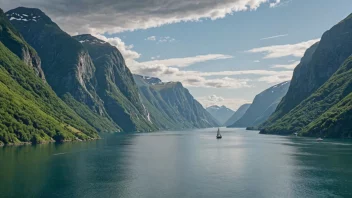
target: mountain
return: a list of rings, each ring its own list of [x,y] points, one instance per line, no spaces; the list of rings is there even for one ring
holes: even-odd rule
[[[0,116],[0,145],[8,144],[41,143],[57,141],[57,142],[94,139],[98,138],[97,131],[81,118],[60,99],[56,95],[45,81],[45,77],[41,68],[41,61],[36,52],[23,38],[7,19],[1,8],[0,11]]]
[[[171,129],[194,128],[200,128],[215,127],[219,125],[214,118],[206,111],[198,101],[197,102],[185,87],[179,82],[171,82],[163,83],[160,79],[156,78],[137,75],[133,75],[139,89],[140,93],[143,102],[150,113],[149,116],[152,122],[162,129]]]
[[[89,55],[88,51],[84,48],[82,44],[63,31],[44,13],[38,9],[20,7],[9,11],[5,14],[11,22],[22,35],[27,42],[37,51],[41,59],[42,66],[46,79],[48,83],[56,93],[62,99],[83,118],[96,129],[100,131],[117,131],[121,129],[110,117],[106,111],[103,102],[96,92],[97,82],[95,75],[95,67]]]
[[[226,121],[224,125],[227,126],[229,126],[233,124],[243,116],[251,105],[252,104],[243,104],[245,105],[241,105],[239,109]]]
[[[89,54],[92,59],[96,69],[95,74],[97,85],[96,91],[99,96],[104,102],[104,106],[109,115],[113,120],[116,123],[125,131],[145,131],[156,130],[156,127],[153,125],[148,117],[148,112],[142,103],[139,94],[137,86],[130,71],[126,65],[123,57],[119,50],[110,44],[88,34],[84,35],[80,35],[73,37],[76,39],[88,50]]]
[[[351,90],[350,79],[350,74],[352,47],[352,14],[326,32],[324,34],[320,42],[308,49],[300,64],[295,69],[292,82],[287,95],[282,101],[273,115],[268,121],[261,126],[261,133],[280,134],[290,134],[296,132],[309,136],[322,135],[329,137],[341,137],[350,135],[348,122],[350,111],[350,95]],[[295,97],[298,101],[292,101]],[[291,111],[287,112],[288,108]]]
[[[254,127],[258,125],[267,120],[270,115],[274,112],[277,106],[282,99],[285,95],[286,94],[289,87],[290,83],[291,82],[288,81],[284,82],[269,88],[259,94],[254,98],[253,102],[244,115],[238,120],[233,124],[228,127]]]
[[[235,111],[234,111],[230,109],[225,106],[219,106],[215,105],[207,108],[205,109],[221,124],[219,125],[224,126],[225,122],[233,115],[234,115]]]

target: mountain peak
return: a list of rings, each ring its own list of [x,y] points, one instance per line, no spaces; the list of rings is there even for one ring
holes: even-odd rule
[[[81,43],[97,44],[108,44],[108,43],[91,35],[92,34],[81,34],[83,35],[72,36]]]
[[[29,22],[37,22],[42,21],[46,23],[53,23],[49,17],[43,12],[40,9],[34,8],[19,7],[6,12],[6,15],[10,21],[14,21]]]
[[[149,85],[164,84],[161,80],[161,79],[155,77],[145,76],[135,74],[134,77],[137,82],[138,83],[136,84],[140,84],[138,82],[141,81],[143,81],[145,85],[146,84]]]
[[[212,105],[205,109],[220,123],[220,124],[224,126],[225,122],[236,112],[232,110],[223,105],[221,106],[216,105]]]

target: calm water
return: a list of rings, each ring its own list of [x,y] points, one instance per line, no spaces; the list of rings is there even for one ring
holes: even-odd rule
[[[216,129],[208,129],[185,132],[163,132],[131,135],[123,134],[105,136],[104,140],[92,142],[56,144],[46,145],[0,148],[0,197],[123,197],[228,197],[352,197],[352,142],[325,141],[319,144],[312,139],[260,135],[253,131],[246,131],[242,129],[224,129],[222,140],[215,140]]]

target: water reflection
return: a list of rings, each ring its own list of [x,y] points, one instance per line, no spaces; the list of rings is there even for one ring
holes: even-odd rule
[[[127,134],[109,135],[98,141],[88,142],[0,148],[0,197],[154,197],[289,197],[351,197],[352,182],[352,170],[350,166],[352,162],[352,142],[332,141],[316,142],[312,139],[261,135],[254,131],[246,131],[242,129],[222,129],[224,139],[220,140],[215,139],[215,128],[207,130],[164,132],[145,134]]]

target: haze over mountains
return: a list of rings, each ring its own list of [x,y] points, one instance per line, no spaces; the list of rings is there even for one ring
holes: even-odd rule
[[[241,105],[239,109],[225,122],[224,126],[229,126],[233,124],[243,116],[251,105],[252,104],[245,104]]]
[[[213,105],[214,106],[207,107],[206,110],[218,121],[221,126],[225,126],[225,122],[232,116],[234,115],[235,111],[234,111],[230,109],[225,106],[221,106]]]
[[[268,119],[270,115],[274,112],[277,106],[281,100],[286,94],[289,87],[290,83],[291,82],[287,81],[274,86],[269,88],[265,90],[259,94],[254,98],[253,102],[242,117],[235,122],[229,125],[229,127],[254,127],[259,125]]]

